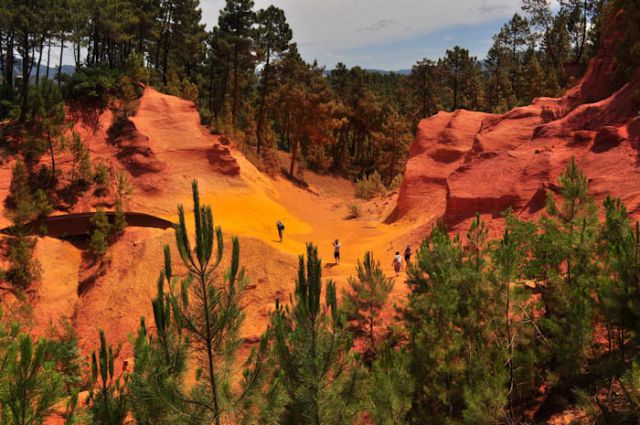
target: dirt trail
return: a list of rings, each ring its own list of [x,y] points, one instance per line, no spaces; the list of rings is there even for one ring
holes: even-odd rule
[[[275,250],[288,254],[297,255],[304,252],[306,242],[316,243],[325,262],[332,259],[331,241],[339,237],[343,244],[343,264],[328,271],[327,276],[340,277],[352,273],[356,260],[367,250],[373,250],[385,265],[391,261],[390,253],[394,244],[400,250],[400,242],[412,228],[412,224],[394,225],[383,225],[383,213],[357,220],[347,220],[347,204],[355,202],[352,183],[342,179],[332,179],[331,190],[325,190],[326,178],[310,175],[311,190],[304,190],[281,178],[271,179],[263,175],[235,149],[223,147],[237,164],[240,171],[238,175],[220,170],[205,157],[212,146],[221,147],[219,138],[209,134],[198,124],[198,116],[192,103],[147,89],[137,114],[132,120],[139,132],[149,137],[149,145],[159,159],[167,164],[168,168],[162,175],[169,179],[157,193],[135,195],[136,210],[148,212],[155,210],[165,218],[175,220],[176,204],[190,205],[190,183],[193,178],[199,179],[202,202],[212,205],[215,219],[227,234],[256,238]],[[275,224],[279,218],[286,224],[284,244],[278,241]],[[136,186],[145,184],[138,179],[133,181]]]

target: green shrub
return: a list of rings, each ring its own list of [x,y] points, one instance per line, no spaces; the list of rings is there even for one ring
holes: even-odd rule
[[[101,196],[105,195],[107,191],[108,187],[109,179],[109,168],[106,164],[101,162],[96,165],[93,176],[93,180],[96,186],[96,195]]]
[[[19,235],[10,241],[9,250],[9,255],[10,265],[7,273],[7,277],[10,282],[18,288],[25,289],[31,283],[39,278],[41,273],[39,264],[33,255],[33,249],[35,246],[35,239],[23,235]]]
[[[86,187],[91,180],[92,172],[92,167],[89,149],[82,141],[79,135],[74,131],[72,135],[71,147],[70,147],[73,157],[72,163],[71,180],[72,185],[76,185],[82,187]]]
[[[69,100],[88,103],[99,109],[105,109],[108,105],[111,97],[116,88],[119,74],[117,70],[110,69],[103,66],[91,66],[77,69],[70,77],[67,87],[67,95]]]
[[[115,205],[115,212],[114,223],[110,230],[110,236],[115,237],[121,235],[124,231],[127,226],[127,223],[122,205],[122,201],[119,199],[117,199]]]
[[[349,209],[349,215],[346,217],[349,219],[355,219],[360,217],[361,215],[361,210],[360,205],[356,203],[352,203],[352,204],[347,205],[348,211]]]
[[[181,79],[176,72],[172,70],[169,72],[168,79],[166,86],[162,87],[162,91],[168,94],[182,98],[190,101],[197,102],[199,94],[197,85],[195,84],[185,77]]]
[[[116,376],[114,372],[115,368],[114,363],[118,353],[113,350],[112,346],[107,345],[104,331],[100,330],[99,334],[100,340],[100,349],[92,353],[91,362],[91,372],[94,388],[89,391],[90,411],[92,418],[92,423],[102,425],[123,424],[127,413],[127,395],[125,389],[127,380],[126,375],[122,383],[120,376]]]
[[[367,200],[371,199],[376,196],[382,194],[386,193],[386,188],[379,173],[375,171],[368,176],[361,179],[356,182],[356,197]]]
[[[90,219],[93,226],[90,242],[90,251],[94,254],[100,256],[106,253],[108,246],[108,240],[111,228],[108,218],[102,208],[98,208],[94,216]]]
[[[401,185],[403,180],[403,174],[399,174],[395,176],[391,182],[388,187],[389,190],[392,191],[399,189]]]

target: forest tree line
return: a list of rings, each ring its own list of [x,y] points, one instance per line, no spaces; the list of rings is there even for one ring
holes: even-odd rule
[[[536,96],[556,96],[577,80],[598,46],[608,0],[562,0],[556,10],[548,0],[523,0],[522,10],[501,28],[485,58],[478,59],[461,46],[449,48],[440,60],[420,59],[408,75],[371,73],[359,67],[348,68],[340,62],[331,71],[301,58],[284,11],[274,5],[257,11],[252,0],[227,0],[214,26],[206,30],[198,0],[9,0],[0,5],[0,67],[3,81],[1,115],[13,114],[25,121],[30,85],[38,85],[43,78],[55,79],[58,85],[67,85],[66,99],[102,99],[108,95],[122,96],[117,79],[132,62],[141,61],[145,70],[140,79],[165,91],[197,101],[203,122],[217,132],[231,136],[266,171],[278,171],[276,149],[290,151],[292,160],[284,169],[293,177],[301,177],[302,168],[339,173],[354,180],[378,171],[387,187],[403,170],[409,144],[419,121],[441,110],[467,109],[500,113],[531,102]],[[62,73],[63,57],[72,57],[77,73],[69,78]]]

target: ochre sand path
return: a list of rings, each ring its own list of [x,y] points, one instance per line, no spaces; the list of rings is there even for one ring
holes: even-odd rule
[[[345,180],[339,180],[348,197],[327,194],[323,187],[312,186],[312,191],[301,189],[281,178],[273,180],[263,175],[237,151],[229,149],[240,169],[239,176],[226,176],[215,173],[206,157],[206,151],[214,144],[219,144],[218,138],[207,133],[198,123],[198,116],[192,103],[147,89],[136,116],[132,119],[140,133],[149,137],[149,144],[159,159],[167,164],[166,180],[157,194],[136,193],[135,210],[154,212],[166,219],[176,220],[176,206],[181,202],[188,209],[191,205],[190,181],[195,178],[199,181],[202,204],[211,204],[216,222],[221,225],[226,234],[257,238],[276,250],[295,255],[304,253],[306,241],[316,244],[325,263],[333,260],[332,240],[339,238],[343,245],[343,264],[332,269],[326,275],[341,275],[351,273],[356,262],[367,250],[373,250],[384,265],[390,267],[392,250],[404,248],[401,241],[412,228],[411,224],[384,225],[382,215],[356,220],[347,220],[347,204],[355,202],[353,185]],[[275,223],[278,219],[285,223],[285,240],[282,244],[278,241]]]

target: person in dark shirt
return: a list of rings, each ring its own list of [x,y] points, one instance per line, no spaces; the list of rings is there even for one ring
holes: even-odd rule
[[[280,242],[281,244],[283,241],[283,232],[285,228],[284,224],[279,220],[276,223],[278,233]]]

